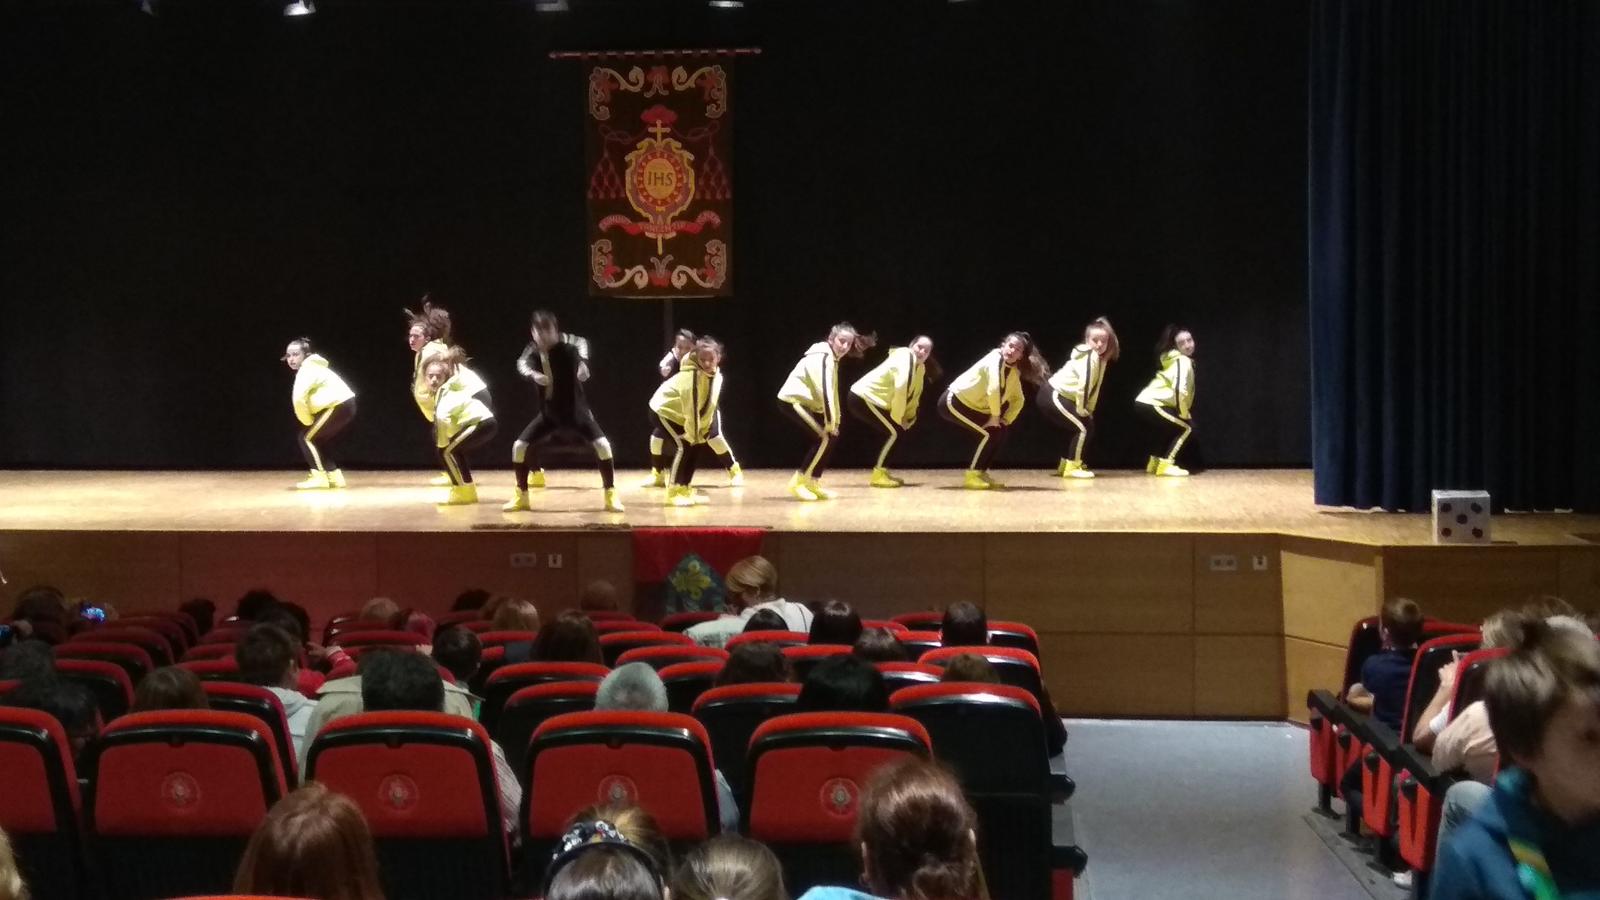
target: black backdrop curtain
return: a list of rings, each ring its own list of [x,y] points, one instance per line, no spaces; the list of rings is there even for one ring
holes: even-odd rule
[[[1600,510],[1600,189],[1600,5],[1588,0],[1313,0],[1309,88],[1309,271],[1316,499],[1322,504],[1421,510],[1432,488],[1488,488],[1498,508]]]

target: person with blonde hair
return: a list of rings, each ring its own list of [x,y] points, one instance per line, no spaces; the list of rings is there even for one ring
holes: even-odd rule
[[[782,868],[773,852],[762,843],[736,835],[721,835],[702,843],[689,852],[674,873],[670,883],[670,894],[673,900],[790,900],[783,879]]]
[[[0,828],[0,900],[29,900],[30,894],[21,876],[19,868],[9,840],[4,830]]]
[[[282,798],[269,812],[248,843],[232,883],[234,893],[305,898],[312,900],[384,900],[371,832],[359,808],[349,798],[333,792],[320,783],[311,782]]]
[[[1068,362],[1053,374],[1039,389],[1036,402],[1048,420],[1073,434],[1069,455],[1061,458],[1056,471],[1057,476],[1084,479],[1094,478],[1094,473],[1084,463],[1085,451],[1094,431],[1094,415],[1106,370],[1120,355],[1120,345],[1109,320],[1102,316],[1085,326],[1082,343],[1074,348]]]
[[[723,647],[732,636],[742,632],[748,620],[760,610],[770,610],[782,618],[785,628],[792,631],[809,632],[814,616],[806,606],[777,597],[778,575],[771,561],[761,556],[750,556],[739,560],[730,567],[724,579],[731,605],[728,611],[713,621],[696,624],[684,633],[701,646]]]

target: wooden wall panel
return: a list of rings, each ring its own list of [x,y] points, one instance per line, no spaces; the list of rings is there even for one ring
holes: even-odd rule
[[[1197,633],[1280,636],[1283,631],[1282,591],[1278,539],[1276,535],[1196,535],[1194,539],[1194,626]],[[1211,570],[1212,557],[1227,554],[1237,560],[1238,570],[1220,572]],[[1265,558],[1266,570],[1258,571],[1252,563],[1257,556]]]
[[[789,533],[782,535],[774,561],[779,570],[780,592],[796,602],[838,598],[853,604],[863,616],[878,617],[943,606],[962,598],[982,604],[984,596],[983,536],[965,534]]]
[[[1288,719],[1302,723],[1308,720],[1305,698],[1310,689],[1340,690],[1346,653],[1343,646],[1334,646],[1291,637],[1284,640],[1284,701]]]
[[[1075,634],[1051,633],[1041,635],[1041,661],[1054,704],[1066,715],[1155,716],[1194,716],[1195,655],[1194,638],[1187,635]]]
[[[1557,594],[1562,588],[1562,551],[1557,548],[1526,548],[1496,545],[1487,547],[1442,546],[1436,547],[1389,547],[1383,551],[1384,597],[1404,596],[1416,600],[1428,616],[1473,623],[1504,607],[1517,605],[1540,594]]]
[[[179,535],[171,532],[76,532],[0,531],[0,567],[9,583],[0,587],[0,616],[9,616],[17,595],[33,586],[45,583],[59,588],[71,599],[89,598],[111,603],[120,613],[175,607],[181,600]]]
[[[593,580],[606,580],[618,589],[619,609],[633,610],[634,589],[632,536],[625,530],[603,532],[581,533],[577,536],[575,560],[576,574],[575,582],[579,591]]]
[[[1189,634],[1194,627],[1194,543],[1189,535],[1122,533],[988,535],[984,563],[985,583],[991,616],[1031,623],[1038,631],[1149,634]]]
[[[234,612],[235,602],[246,590],[267,588],[284,600],[306,606],[317,632],[328,617],[358,607],[377,594],[376,537],[370,533],[314,532],[197,532],[182,535],[182,595],[208,597],[217,604],[219,619]],[[403,606],[415,604],[429,610],[448,609],[448,600],[425,603],[409,593],[391,595]]]
[[[391,597],[403,606],[414,605],[426,610],[445,610],[457,594],[470,587],[516,596],[534,602],[542,612],[573,606],[578,592],[578,532],[484,532],[419,534],[390,533],[377,536],[377,593]],[[511,554],[538,554],[538,566],[528,568],[512,568]],[[561,555],[561,567],[549,567],[551,553]]]
[[[1564,548],[1560,554],[1560,595],[1581,609],[1590,610],[1600,610],[1600,547]]]
[[[1332,645],[1343,645],[1348,639],[1352,625],[1356,620],[1376,613],[1381,605],[1381,578],[1378,551],[1369,547],[1320,541],[1285,538],[1282,543],[1283,632],[1287,635]]]
[[[1200,635],[1195,638],[1194,716],[1282,718],[1285,712],[1283,641],[1279,636],[1220,636]]]

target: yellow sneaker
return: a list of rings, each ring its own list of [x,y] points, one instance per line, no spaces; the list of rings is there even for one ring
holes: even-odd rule
[[[963,484],[964,488],[970,490],[990,490],[993,486],[988,480],[984,478],[983,473],[973,470],[968,470],[964,473]]]
[[[688,508],[696,505],[692,489],[683,486],[671,485],[667,489],[665,505],[681,508]]]
[[[1006,485],[994,479],[986,470],[978,473],[980,478],[987,483],[991,489],[1003,489]]]
[[[438,505],[472,505],[478,503],[478,496],[475,484],[453,485]]]
[[[1064,477],[1083,479],[1091,479],[1095,477],[1094,473],[1086,468],[1083,463],[1075,460],[1065,460],[1060,474]]]
[[[873,469],[869,482],[869,486],[877,488],[897,488],[903,485],[902,481],[892,476],[886,468],[879,467]]]
[[[735,463],[727,469],[729,487],[742,487],[744,484],[744,478],[742,468],[738,463]]]
[[[666,480],[666,475],[663,470],[651,468],[649,477],[641,482],[639,486],[645,488],[659,488],[668,487]]]
[[[547,486],[545,470],[541,469],[532,471],[529,476],[528,482],[529,488],[537,488],[541,489]]]
[[[444,473],[440,473],[430,478],[428,482],[430,486],[447,487],[451,486],[452,482],[448,474]]]
[[[807,479],[797,471],[791,478],[788,484],[788,491],[799,500],[810,502],[820,499],[813,491]]]
[[[814,496],[819,500],[830,500],[835,498],[835,493],[823,488],[817,479],[808,479],[807,486]]]
[[[1072,463],[1070,460],[1062,459],[1058,461],[1058,464],[1054,474],[1058,477],[1065,477]]]
[[[321,470],[314,469],[309,471],[309,476],[306,480],[299,482],[294,486],[298,490],[314,490],[327,489],[332,486],[327,473]]]
[[[1173,459],[1158,459],[1154,474],[1166,477],[1188,477],[1190,472],[1176,465]]]
[[[1148,458],[1146,469],[1147,474],[1156,474],[1158,465],[1158,459],[1153,456]]]
[[[615,488],[609,488],[603,490],[603,507],[606,512],[623,512],[624,508],[619,498]]]
[[[347,487],[346,480],[342,470],[336,469],[328,472],[328,479],[331,487],[342,489]]]
[[[502,506],[502,512],[510,512],[527,511],[531,509],[531,506],[527,492],[522,490],[514,490],[512,499]]]

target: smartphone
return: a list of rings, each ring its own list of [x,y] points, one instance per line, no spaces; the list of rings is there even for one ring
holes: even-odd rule
[[[103,623],[106,619],[106,613],[104,609],[97,606],[89,605],[82,608],[80,612],[80,617],[86,621],[97,623]]]
[[[12,643],[15,633],[12,625],[8,623],[0,623],[0,648],[8,646]]]

